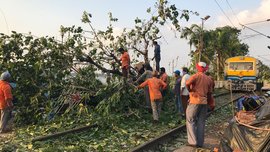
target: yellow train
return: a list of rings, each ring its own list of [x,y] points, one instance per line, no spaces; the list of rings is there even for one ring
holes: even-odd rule
[[[225,87],[229,89],[232,88],[232,90],[236,90],[249,91],[256,90],[257,78],[259,72],[258,71],[258,63],[257,59],[252,57],[246,56],[237,56],[235,57],[229,58],[225,61],[225,65],[224,72],[225,79],[227,82]]]

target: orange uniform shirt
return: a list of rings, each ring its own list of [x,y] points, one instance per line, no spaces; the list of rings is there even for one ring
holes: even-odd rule
[[[199,72],[192,76],[191,76],[189,80],[187,80],[186,85],[190,90],[190,103],[195,104],[207,104],[207,94],[211,92],[212,92],[212,82],[209,78],[208,76],[201,72]]]
[[[168,75],[165,73],[163,73],[160,77],[160,78],[163,82],[167,83],[168,79]]]
[[[130,62],[130,58],[128,53],[126,52],[124,52],[121,57],[120,59],[122,63],[122,68],[127,68],[129,66]]]
[[[8,82],[1,80],[0,83],[0,109],[3,109],[7,107],[7,105],[6,100],[8,99],[12,99],[13,97],[12,98],[11,88]]]
[[[155,77],[151,78],[148,79],[139,86],[141,88],[146,87],[144,86],[149,86],[150,99],[153,103],[154,100],[162,99],[162,95],[160,91],[161,88],[164,89],[166,88],[167,84],[161,80]]]

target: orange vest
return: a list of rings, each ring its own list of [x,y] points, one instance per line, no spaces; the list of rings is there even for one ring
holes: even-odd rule
[[[122,68],[127,68],[129,66],[130,62],[130,58],[128,53],[126,52],[124,52],[121,57],[120,59],[122,63]]]
[[[144,86],[149,86],[150,99],[153,103],[154,100],[162,99],[162,95],[160,91],[161,87],[163,89],[167,88],[165,87],[168,85],[161,80],[155,77],[151,78],[148,79],[139,86],[141,88],[146,87]]]
[[[163,82],[167,83],[168,75],[165,73],[163,73],[160,77],[160,78]]]
[[[213,86],[212,81],[208,76],[201,72],[196,73],[196,74],[191,76],[189,80],[187,80],[186,85],[186,86],[190,88],[190,103],[195,104],[207,104],[207,97],[208,93],[211,93],[212,91]]]
[[[0,83],[0,109],[3,109],[7,107],[7,105],[6,100],[8,99],[12,99],[11,87],[10,86],[8,82],[1,80]]]

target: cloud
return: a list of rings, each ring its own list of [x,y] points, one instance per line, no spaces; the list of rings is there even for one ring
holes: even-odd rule
[[[239,21],[242,25],[243,24],[260,21],[262,21],[270,18],[270,0],[262,0],[259,7],[251,10],[243,10],[237,13],[238,12],[235,12],[238,19],[238,21],[236,18],[233,14],[232,14],[228,16],[231,20],[235,26],[240,27],[240,26],[238,22],[239,19]],[[217,25],[231,25],[227,18],[223,15],[218,17],[219,24]]]

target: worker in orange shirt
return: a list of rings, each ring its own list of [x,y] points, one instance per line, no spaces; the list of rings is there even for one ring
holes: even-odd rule
[[[212,92],[212,82],[209,77],[205,74],[205,72],[208,68],[208,66],[203,62],[198,62],[200,63],[196,64],[197,73],[193,75],[186,81],[186,85],[188,90],[190,94],[190,101],[186,111],[186,125],[187,129],[188,141],[187,145],[189,146],[196,147],[202,147],[204,142],[204,135],[205,121],[207,117],[207,111],[208,107],[207,102],[207,98],[208,94]]]
[[[8,132],[7,128],[7,124],[11,117],[11,111],[13,107],[13,104],[12,99],[13,99],[11,91],[11,87],[9,83],[11,76],[9,72],[7,71],[3,73],[2,72],[0,79],[0,104],[1,116],[0,129],[0,133],[3,133]]]
[[[157,123],[159,120],[160,113],[161,109],[162,95],[160,91],[160,89],[165,89],[167,85],[166,83],[165,83],[161,80],[157,78],[158,76],[158,71],[154,70],[152,74],[153,77],[148,79],[138,86],[138,88],[142,88],[146,86],[149,86],[150,96],[151,104],[153,115],[154,123]]]
[[[119,48],[118,51],[122,53],[121,58],[120,57],[121,62],[122,66],[121,64],[122,72],[123,76],[126,78],[128,77],[130,65],[130,57],[127,51],[122,48]]]
[[[166,69],[163,67],[161,67],[160,70],[160,79],[167,84],[168,84],[168,75],[166,73]],[[162,91],[162,96],[164,97],[166,94],[167,88],[163,90]]]

